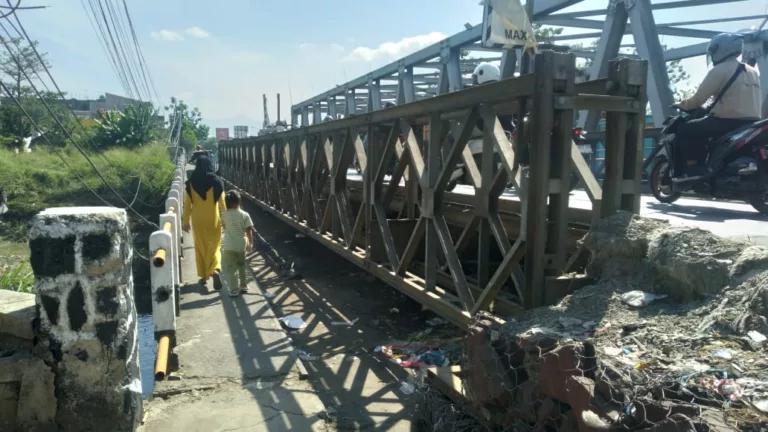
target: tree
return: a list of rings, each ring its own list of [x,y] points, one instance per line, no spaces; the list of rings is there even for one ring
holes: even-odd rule
[[[31,89],[27,84],[27,77],[33,79],[46,68],[52,67],[47,59],[47,53],[40,53],[39,58],[36,52],[38,41],[27,43],[25,39],[15,38],[6,42],[15,48],[12,55],[7,50],[3,50],[0,54],[0,77],[7,88],[9,94],[6,96],[16,98],[27,108],[30,99],[34,99],[34,92],[27,90]],[[18,115],[14,134],[19,140],[29,136],[29,125],[24,124],[28,122],[23,115]]]
[[[202,123],[202,115],[198,108],[191,108],[183,101],[172,97],[169,105],[163,108],[168,112],[167,128],[171,131],[174,140],[178,135],[180,139],[180,145],[187,150],[193,150],[197,143],[206,139],[210,131],[210,127]],[[181,134],[179,134],[179,126]]]

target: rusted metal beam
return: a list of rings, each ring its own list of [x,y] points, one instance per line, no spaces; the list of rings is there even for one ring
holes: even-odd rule
[[[570,209],[568,188],[574,168],[586,185],[595,210],[606,216],[617,210],[637,211],[641,167],[642,109],[646,102],[644,82],[647,64],[631,59],[614,64],[608,79],[575,85],[575,59],[572,55],[543,52],[536,57],[534,73],[425,100],[281,133],[221,143],[221,173],[257,205],[456,324],[466,327],[474,313],[492,308],[499,313],[510,314],[551,302],[563,290],[548,292],[546,281],[561,276],[573,260],[576,243],[593,220],[593,209]],[[574,110],[593,107],[607,112],[607,177],[603,193],[571,139]],[[475,190],[470,194],[451,193],[443,190],[460,163]],[[528,126],[520,121],[514,143],[508,139],[497,116],[517,111],[518,118],[529,117]],[[475,156],[466,146],[480,117],[484,125],[482,152]],[[346,172],[356,157],[364,179],[350,180]],[[513,183],[519,198],[502,196],[507,180]],[[491,260],[491,249],[497,247],[502,258]],[[527,149],[531,154],[530,161],[516,159]],[[520,263],[524,263],[524,285],[520,280]],[[391,180],[385,182],[385,174],[391,171]],[[476,256],[468,247],[477,245]],[[505,285],[518,290],[504,290]]]

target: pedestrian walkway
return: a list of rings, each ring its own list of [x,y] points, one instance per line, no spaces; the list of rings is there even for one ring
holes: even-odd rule
[[[323,419],[324,406],[300,371],[291,342],[270,307],[260,288],[252,280],[249,284],[249,293],[231,299],[227,294],[227,286],[220,292],[213,291],[211,282],[207,288],[197,284],[192,236],[185,234],[184,243],[185,259],[182,266],[181,313],[177,326],[177,345],[175,351],[179,359],[181,380],[168,380],[157,384],[152,401],[145,404],[145,421],[140,431],[147,432],[188,431],[323,431],[330,430]]]

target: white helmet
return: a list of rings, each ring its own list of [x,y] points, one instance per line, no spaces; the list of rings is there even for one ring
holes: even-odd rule
[[[740,34],[722,33],[712,38],[707,48],[707,60],[716,65],[730,58],[735,58],[742,54],[743,48],[743,42],[744,36]]]
[[[486,84],[484,83],[499,81],[501,75],[499,67],[491,63],[482,63],[477,65],[472,74],[473,85]]]

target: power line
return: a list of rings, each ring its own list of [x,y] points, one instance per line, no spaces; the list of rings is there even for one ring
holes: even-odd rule
[[[17,15],[13,13],[15,19],[20,28],[16,28],[10,18],[6,17],[8,23],[22,39],[26,39],[39,62],[54,86],[60,97],[64,102],[64,105],[75,119],[75,123],[87,134],[88,132],[84,125],[81,123],[71,107],[67,103],[64,94],[51,73],[45,61],[42,57]],[[116,170],[115,166],[103,152],[99,152],[92,139],[88,139],[87,142],[90,148],[103,159],[109,165]],[[40,75],[37,69],[33,68],[34,73],[49,93],[53,93]],[[0,27],[8,36],[12,41],[14,39],[0,21]],[[18,43],[15,44],[20,53],[21,49]],[[11,0],[7,0],[9,4]]]
[[[104,203],[109,206],[115,206],[109,202],[98,194],[94,189],[90,187],[84,179],[78,174],[61,154],[53,143],[43,134],[41,129],[28,113],[21,103],[13,95],[8,92],[8,89],[4,83],[0,80],[0,85],[5,93],[7,93],[12,100],[20,109],[24,115],[37,130],[41,133],[43,137],[54,151],[61,159],[65,166],[77,176],[90,192],[91,192]]]
[[[90,165],[102,181],[112,192],[121,201],[140,218],[149,224],[159,228],[156,224],[148,220],[142,215],[132,208],[105,178],[95,165],[91,159],[65,127],[63,125],[51,109],[49,105],[42,96],[39,91],[30,78],[26,71],[20,68],[21,71],[40,101],[45,107],[48,112],[59,127],[71,141],[76,148],[86,159]],[[6,42],[1,45],[5,46],[14,62],[21,66],[18,60]]]
[[[113,44],[117,41],[116,49],[122,54],[122,58],[131,81],[133,85],[139,100],[143,100],[142,98],[141,89],[134,75],[134,71],[131,63],[132,57],[127,55],[124,40],[124,33],[122,30],[119,17],[116,19],[114,11],[112,9],[110,0],[106,0],[103,7],[99,0],[99,4],[103,15],[105,9],[114,30],[114,35]],[[107,29],[110,29],[109,24],[107,24]]]
[[[160,99],[152,77],[146,65],[146,61],[144,57],[143,52],[139,43],[126,1],[123,0],[123,4],[126,16],[128,20],[130,30],[140,58],[140,62],[143,64],[142,75],[146,69],[146,74],[148,77],[156,98],[159,100]]]
[[[107,40],[107,36],[101,21],[98,18],[95,7],[92,0],[88,0],[88,5],[87,7],[85,1],[86,0],[81,0],[81,3],[88,17],[91,24],[98,36],[101,36],[99,40],[107,54],[119,81],[127,95],[131,95],[130,87],[122,69],[120,68],[116,57]],[[88,6],[91,8],[89,13]],[[91,14],[93,18],[91,21]]]

